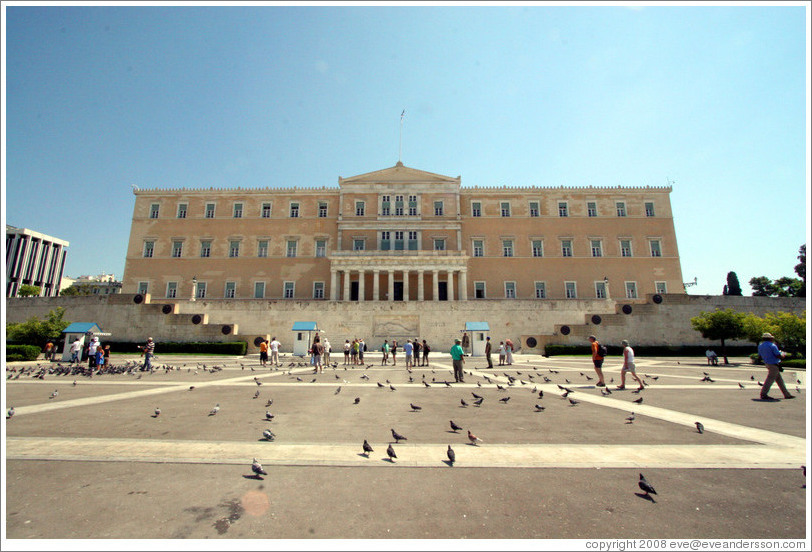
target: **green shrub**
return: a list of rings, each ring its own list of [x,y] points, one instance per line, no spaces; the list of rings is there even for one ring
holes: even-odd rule
[[[644,357],[698,357],[702,360],[706,359],[705,353],[709,346],[652,346],[636,345],[632,343],[631,345],[635,352],[635,356]],[[587,345],[546,344],[545,349],[546,356],[571,355],[591,355],[591,347]],[[727,357],[746,357],[755,349],[751,344],[742,346],[726,346]],[[602,342],[608,349],[608,358],[615,357],[622,357],[623,347],[618,344],[613,344]],[[711,344],[721,361],[722,355],[721,348]]]
[[[791,368],[806,368],[806,359],[802,358],[792,359],[782,361],[781,366]]]
[[[6,361],[15,361],[19,360],[28,361],[36,360],[40,352],[40,347],[29,345],[7,345],[6,350]]]

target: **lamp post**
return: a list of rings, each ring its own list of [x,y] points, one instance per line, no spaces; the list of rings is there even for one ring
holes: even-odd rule
[[[610,300],[609,284],[609,280],[608,277],[605,276],[603,281],[604,281],[605,286],[606,298],[608,300]]]
[[[192,280],[193,286],[191,298],[190,300],[193,302],[196,301],[197,281],[196,276],[193,276]]]

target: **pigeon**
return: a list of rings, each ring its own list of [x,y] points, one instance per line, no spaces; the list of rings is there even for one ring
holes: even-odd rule
[[[77,384],[76,380],[73,381],[73,386],[76,386]]]
[[[258,389],[253,397],[255,399],[257,399],[258,398],[260,394],[259,390]]]
[[[538,394],[538,398],[541,399],[543,398],[543,390],[540,390]]]
[[[746,387],[740,383],[738,383],[738,385],[740,389],[744,389]]]
[[[336,395],[340,393],[341,391],[341,386],[339,386],[335,392],[334,394]]]
[[[410,407],[411,407],[413,411],[418,411],[422,410],[422,407],[419,406],[414,404],[410,403]]]
[[[450,444],[449,446],[448,444],[447,455],[450,465],[454,466],[453,465],[455,461],[456,455],[455,457],[455,452],[452,448]]]
[[[380,389],[381,388],[385,387],[382,383],[378,382],[377,381],[377,385]]]
[[[195,386],[190,386],[189,389],[191,391],[195,389]]]
[[[276,416],[267,411],[267,409],[265,414],[266,420],[271,421]]]
[[[571,405],[571,406],[575,406],[575,405],[579,404],[579,401],[569,398],[571,399],[568,399]]]
[[[389,387],[391,390],[392,391],[396,391],[396,388],[392,385],[390,383]]]
[[[258,462],[256,458],[254,458],[253,461],[252,466],[252,472],[258,476],[263,475],[268,475],[266,471],[262,468],[261,464]]]
[[[15,413],[15,411],[14,407],[12,407],[8,410],[7,415],[7,419],[9,419],[13,417]]]
[[[391,432],[393,437],[396,441],[398,444],[400,440],[408,440],[406,437],[399,434],[393,429],[391,429]]]
[[[641,397],[633,401],[631,401],[637,404],[641,404],[643,401],[643,397]]]
[[[474,405],[478,407],[481,406],[482,402],[484,401],[484,397],[482,397],[474,401]]]
[[[535,404],[536,413],[537,412],[541,412],[545,410],[545,407],[538,404]]]
[[[639,488],[645,492],[647,497],[650,494],[657,494],[656,490],[653,487],[645,478],[642,473],[640,473],[638,482]]]
[[[268,399],[268,401],[267,401],[265,406],[268,407],[272,405],[273,404],[273,400],[272,399]]]
[[[209,416],[211,416],[216,415],[219,411],[220,408],[219,403],[217,403],[214,408],[210,411]]]
[[[154,417],[158,418],[157,417],[161,414],[161,412],[160,408],[157,408],[157,406],[154,412]]]
[[[498,384],[496,384],[497,389],[504,391],[505,389],[504,387]]]
[[[264,437],[266,441],[271,441],[275,440],[275,434],[271,431],[269,429],[265,429],[263,432],[263,437]]]
[[[631,412],[631,415],[626,418],[626,423],[631,424],[633,423],[635,419],[635,415],[634,412]]]
[[[463,407],[467,407],[468,405],[468,403],[463,399],[461,399],[460,402]]]
[[[509,401],[511,397],[510,396],[506,396],[506,397],[499,399],[499,401],[505,403],[505,404]]]
[[[356,405],[360,403],[360,397],[356,397],[354,400],[354,404],[356,404]]]
[[[750,378],[751,380],[755,380],[755,378],[752,374]]]
[[[481,399],[484,398],[480,396],[475,393],[472,392],[472,396],[476,399]]]
[[[472,434],[470,430],[468,430],[468,438],[471,443],[476,446],[478,442],[482,442],[482,440],[474,435]]]
[[[54,390],[50,397],[52,399],[57,397],[59,393],[58,394],[58,390]]]
[[[456,432],[463,429],[463,428],[454,423],[452,419],[450,422],[450,426],[453,431]]]
[[[432,386],[428,383],[424,381],[421,383],[423,383],[426,388],[428,388]]]
[[[395,458],[397,458],[393,447],[390,442],[387,448],[387,454],[390,459],[391,462]]]
[[[698,432],[701,434],[704,432],[704,425],[700,422],[696,421],[695,424]]]
[[[365,439],[362,446],[363,447],[364,455],[369,458],[369,453],[374,452],[373,448],[369,444],[367,440]]]

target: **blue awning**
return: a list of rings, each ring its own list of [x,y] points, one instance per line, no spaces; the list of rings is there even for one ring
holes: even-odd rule
[[[64,333],[85,333],[89,331],[94,331],[94,333],[99,331],[102,329],[95,323],[86,323],[76,322],[71,324],[61,332]]]
[[[316,322],[306,321],[300,322],[295,322],[292,328],[292,331],[319,331]]]
[[[467,331],[488,331],[490,330],[488,322],[466,322],[465,329]]]

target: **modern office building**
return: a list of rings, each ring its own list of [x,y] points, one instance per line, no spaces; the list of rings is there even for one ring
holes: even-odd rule
[[[41,296],[57,296],[59,291],[69,242],[28,229],[6,225],[7,234],[6,243],[7,297],[16,297],[20,287],[25,284],[41,287]]]
[[[168,300],[271,299],[305,301],[479,301],[521,299],[554,300],[646,297],[650,293],[685,293],[670,202],[671,186],[503,187],[462,187],[460,179],[409,168],[398,162],[394,167],[338,180],[338,187],[194,189],[137,189],[122,290]]]

